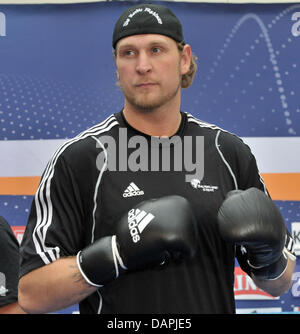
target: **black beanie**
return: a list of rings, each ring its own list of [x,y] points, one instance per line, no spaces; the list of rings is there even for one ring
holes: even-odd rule
[[[121,39],[128,36],[140,34],[159,34],[168,36],[178,42],[184,42],[181,23],[171,10],[165,6],[152,4],[139,4],[141,5],[136,5],[125,10],[116,23],[114,28],[112,45],[114,49],[117,42]]]

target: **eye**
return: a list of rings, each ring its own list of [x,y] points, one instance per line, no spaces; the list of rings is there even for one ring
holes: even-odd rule
[[[160,53],[161,51],[162,50],[158,47],[153,47],[152,50],[153,53]]]
[[[123,53],[127,56],[130,56],[134,54],[134,51],[132,50],[127,50]]]
[[[134,51],[130,49],[125,49],[120,51],[120,56],[127,57],[133,56],[134,55]]]

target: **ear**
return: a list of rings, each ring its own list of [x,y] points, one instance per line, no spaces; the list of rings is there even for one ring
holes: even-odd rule
[[[116,70],[116,74],[117,78],[116,86],[122,87],[121,86],[119,75],[118,70]]]
[[[181,57],[181,75],[187,74],[190,69],[192,54],[191,48],[190,45],[186,44],[183,49]]]

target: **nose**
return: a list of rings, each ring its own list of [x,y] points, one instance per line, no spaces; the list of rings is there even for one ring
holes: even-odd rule
[[[140,53],[137,59],[136,71],[141,74],[145,74],[151,71],[152,69],[152,65],[150,60],[146,52],[140,52]]]

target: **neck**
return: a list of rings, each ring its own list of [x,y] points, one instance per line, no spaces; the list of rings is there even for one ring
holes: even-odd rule
[[[165,136],[170,137],[176,133],[181,123],[180,104],[170,107],[171,106],[165,107],[163,106],[155,109],[147,110],[141,110],[132,106],[125,101],[123,112],[125,118],[128,123],[133,127],[139,131],[152,136],[156,136],[160,137]]]

